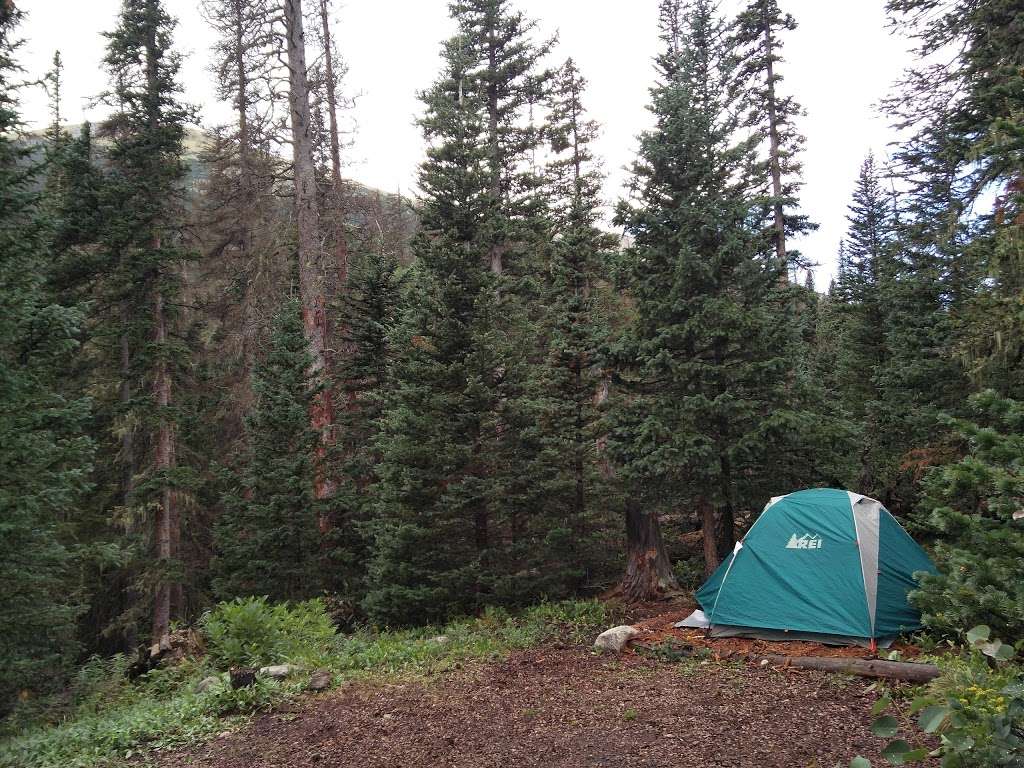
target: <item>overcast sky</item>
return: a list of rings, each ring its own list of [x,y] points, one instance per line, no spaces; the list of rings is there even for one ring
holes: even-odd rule
[[[824,291],[834,270],[837,245],[845,230],[846,205],[861,161],[869,149],[886,158],[892,134],[875,108],[909,60],[905,42],[888,34],[882,0],[781,0],[782,7],[796,17],[801,27],[785,38],[784,91],[795,95],[808,111],[800,126],[807,138],[802,206],[821,228],[798,243],[804,254],[820,264],[816,272],[817,288]],[[416,169],[424,148],[414,120],[421,109],[415,93],[431,84],[439,67],[439,42],[451,33],[446,0],[336,0],[336,38],[349,67],[347,89],[360,94],[353,115],[357,125],[348,176],[388,191],[415,192]],[[588,106],[604,129],[597,150],[604,160],[608,202],[619,198],[637,144],[636,137],[651,121],[645,107],[654,74],[652,59],[657,50],[657,0],[518,0],[517,6],[540,22],[542,34],[559,34],[558,59],[573,56],[589,83]],[[89,99],[105,89],[102,33],[114,27],[120,0],[19,0],[28,16],[20,31],[27,40],[19,58],[33,76],[45,72],[55,49],[60,49],[65,63],[65,110],[69,123],[102,118],[102,111],[88,106]],[[202,106],[203,122],[209,125],[228,118],[224,105],[215,103],[208,65],[212,37],[199,12],[199,0],[164,0],[171,14],[178,18],[177,44],[185,56],[182,77],[187,99]],[[46,97],[38,91],[23,98],[25,116],[33,125],[46,122]],[[723,8],[730,11],[737,0],[725,0]]]

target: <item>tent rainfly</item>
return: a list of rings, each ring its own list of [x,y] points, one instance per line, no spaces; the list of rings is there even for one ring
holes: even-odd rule
[[[936,570],[926,554],[879,501],[851,492],[833,489],[807,489],[772,499],[734,550],[695,595],[702,609],[675,626],[709,627],[712,636],[735,636],[771,639],[805,639],[837,644],[885,645],[897,635],[920,627],[920,614],[908,603],[907,595],[915,586],[914,572]]]

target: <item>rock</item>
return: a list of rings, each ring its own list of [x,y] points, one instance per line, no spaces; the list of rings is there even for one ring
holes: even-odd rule
[[[218,676],[209,676],[204,678],[196,685],[194,689],[196,693],[203,693],[216,686],[221,682],[221,678]]]
[[[594,648],[603,651],[608,651],[616,653],[622,653],[628,643],[634,638],[640,634],[638,630],[631,626],[627,625],[621,625],[607,630],[599,635],[594,642]]]
[[[447,635],[441,635],[430,638],[429,642],[435,643],[441,645],[448,643],[448,639]]]
[[[259,675],[279,680],[282,680],[301,671],[301,667],[290,664],[282,664],[263,667],[259,669]]]
[[[317,669],[312,674],[307,688],[312,691],[322,691],[330,688],[333,682],[333,674],[330,670],[324,669]]]

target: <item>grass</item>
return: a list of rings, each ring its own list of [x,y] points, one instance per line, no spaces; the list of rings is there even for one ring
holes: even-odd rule
[[[281,682],[260,678],[255,686],[235,691],[223,680],[202,694],[193,690],[200,679],[224,671],[213,667],[210,659],[191,660],[172,668],[158,669],[129,684],[125,675],[127,663],[123,656],[107,660],[93,660],[82,668],[71,687],[72,700],[61,722],[30,725],[0,743],[0,768],[95,768],[118,765],[148,752],[194,745],[224,731],[238,728],[255,713],[268,711],[300,693],[308,681],[308,672]],[[334,672],[335,683],[356,679],[382,679],[429,675],[473,661],[502,658],[510,652],[554,640],[578,643],[587,642],[610,621],[605,606],[595,601],[570,601],[537,605],[517,615],[491,609],[478,618],[455,621],[446,626],[387,632],[364,630],[333,637],[326,651],[319,649],[315,655],[320,665]]]

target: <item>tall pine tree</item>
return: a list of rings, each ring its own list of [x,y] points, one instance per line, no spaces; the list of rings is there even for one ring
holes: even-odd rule
[[[125,399],[133,422],[144,427],[148,460],[144,466],[136,454],[128,466],[146,467],[138,483],[130,482],[129,504],[150,522],[151,554],[144,569],[145,586],[152,595],[150,632],[156,641],[168,632],[171,620],[185,614],[181,555],[182,527],[180,496],[187,488],[188,473],[177,468],[177,415],[173,398],[173,385],[184,351],[173,339],[174,301],[179,289],[179,265],[187,254],[182,245],[185,165],[182,158],[186,123],[193,119],[193,110],[179,99],[180,55],[171,50],[174,23],[159,0],[125,0],[116,29],[110,33],[105,63],[111,76],[111,90],[104,98],[116,111],[103,126],[111,136],[109,194],[118,214],[105,221],[108,252],[118,255],[111,286],[122,307],[122,340],[125,347],[123,384],[134,384]]]
[[[309,426],[308,413],[316,392],[308,383],[311,360],[298,302],[292,299],[282,306],[272,321],[270,348],[264,360],[256,364],[251,378],[255,403],[245,419],[246,450],[241,466],[230,480],[224,511],[216,522],[215,537],[217,556],[214,565],[213,591],[222,599],[261,594],[277,600],[295,600],[316,596],[321,585],[320,538],[317,528],[317,502],[314,497],[312,466],[318,436]]]
[[[754,153],[756,138],[742,138],[734,100],[735,59],[710,1],[664,0],[661,5],[663,50],[657,61],[661,82],[651,91],[655,128],[642,136],[639,161],[634,165],[633,199],[620,205],[617,218],[633,239],[627,287],[635,304],[636,322],[614,352],[622,401],[610,437],[610,447],[621,468],[632,502],[627,514],[631,558],[623,588],[629,596],[649,596],[674,585],[663,553],[652,563],[650,553],[658,553],[652,524],[658,512],[697,508],[704,524],[706,568],[712,571],[732,545],[734,511],[758,502],[773,439],[786,427],[787,339],[791,329],[778,322],[782,310],[772,304],[783,267],[775,260],[763,260],[764,232],[751,227],[758,183]]]
[[[519,471],[537,449],[525,387],[529,379],[528,315],[521,301],[523,278],[537,261],[538,201],[528,159],[542,137],[527,121],[530,102],[540,97],[548,75],[537,70],[537,62],[548,46],[531,42],[533,23],[511,10],[507,0],[474,0],[450,6],[459,32],[444,44],[442,77],[423,96],[427,111],[421,122],[429,148],[420,172],[422,230],[413,245],[417,258],[410,281],[415,301],[409,303],[397,338],[394,390],[383,420],[380,504],[374,526],[374,555],[366,606],[373,619],[388,623],[409,623],[469,611],[488,601],[524,599],[518,577],[527,562],[522,544],[531,536],[524,499],[534,497],[529,479]]]
[[[15,31],[23,14],[11,2],[0,3],[0,576],[5,586],[0,599],[0,658],[0,714],[6,714],[20,689],[44,689],[58,685],[77,652],[75,621],[81,611],[79,586],[74,575],[72,556],[59,535],[74,514],[88,480],[91,444],[82,434],[88,406],[84,399],[70,400],[59,394],[59,379],[77,345],[82,313],[60,305],[47,295],[45,278],[48,271],[53,224],[46,216],[37,191],[41,169],[27,146],[16,138],[22,126],[18,112],[19,68],[14,58],[19,44]]]

